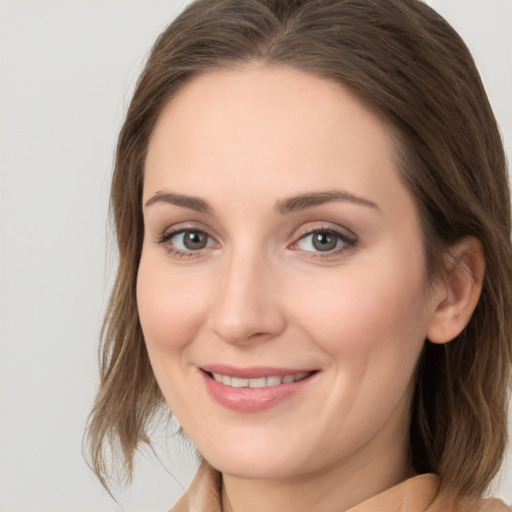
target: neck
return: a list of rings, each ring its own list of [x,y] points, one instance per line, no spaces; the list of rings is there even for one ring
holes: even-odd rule
[[[259,512],[263,509],[267,512],[337,512],[349,509],[369,498],[397,484],[413,475],[408,463],[408,442],[399,447],[395,445],[392,450],[386,450],[378,454],[369,447],[372,457],[368,459],[362,458],[358,454],[357,460],[347,461],[342,465],[330,468],[324,468],[320,471],[287,478],[270,480],[260,479],[246,479],[223,474],[222,494],[223,512]]]

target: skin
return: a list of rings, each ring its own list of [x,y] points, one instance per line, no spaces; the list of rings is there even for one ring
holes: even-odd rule
[[[140,317],[153,370],[168,404],[203,456],[223,474],[223,509],[237,511],[343,511],[412,475],[408,462],[408,424],[415,368],[426,337],[439,331],[439,313],[452,298],[444,285],[427,286],[419,216],[411,195],[400,179],[395,161],[395,149],[388,125],[338,85],[295,69],[254,64],[238,71],[222,70],[201,75],[185,86],[163,111],[149,144],[144,181],[144,213],[145,235],[138,277],[137,295]],[[318,370],[310,382],[291,397],[266,410],[251,413],[231,410],[214,401],[206,391],[202,366],[222,363],[239,368],[266,366]],[[284,213],[275,207],[291,196],[337,190],[363,200],[344,197]],[[179,229],[199,230],[209,235],[204,249],[187,250],[179,233],[161,244],[163,236]],[[309,233],[327,228],[343,234],[332,251],[318,252]],[[208,211],[197,211],[205,205],[174,199],[175,205],[161,199],[164,193],[191,196],[209,204]],[[445,342],[453,333],[445,330],[436,341]]]

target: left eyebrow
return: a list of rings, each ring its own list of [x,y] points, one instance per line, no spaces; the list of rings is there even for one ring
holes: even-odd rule
[[[380,210],[377,204],[369,200],[345,191],[333,190],[335,191],[328,191],[307,193],[283,199],[277,202],[275,209],[276,213],[284,214],[291,213],[315,206],[321,205],[330,202],[345,201]]]
[[[207,202],[200,198],[176,193],[168,193],[159,191],[144,204],[146,208],[158,202],[162,202],[193,210],[204,213],[212,213],[212,208]]]

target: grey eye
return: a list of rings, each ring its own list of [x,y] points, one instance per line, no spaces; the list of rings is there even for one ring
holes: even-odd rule
[[[181,251],[198,251],[213,246],[214,242],[205,232],[197,230],[183,230],[168,237],[168,239],[174,248]]]
[[[324,252],[332,250],[336,248],[339,241],[339,237],[338,236],[328,232],[317,232],[312,234],[312,245],[316,250]]]
[[[343,246],[346,242],[343,236],[339,233],[329,230],[316,230],[302,237],[297,243],[297,247],[302,250],[308,252],[330,252]]]
[[[208,241],[208,237],[205,233],[197,231],[185,231],[182,235],[182,242],[184,247],[189,250],[197,250],[202,249],[206,247]]]

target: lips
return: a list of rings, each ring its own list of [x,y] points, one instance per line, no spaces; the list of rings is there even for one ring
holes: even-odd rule
[[[271,387],[275,386],[299,381],[305,378],[313,372],[301,372],[296,374],[289,374],[284,376],[274,375],[266,377],[250,378],[244,378],[236,377],[214,373],[212,375],[215,381],[221,382],[225,385],[240,388],[244,387],[255,388]]]
[[[256,412],[265,410],[275,406],[299,392],[313,380],[318,371],[314,370],[254,367],[245,369],[216,365],[202,368],[202,375],[209,394],[215,401],[224,407],[239,412]]]

